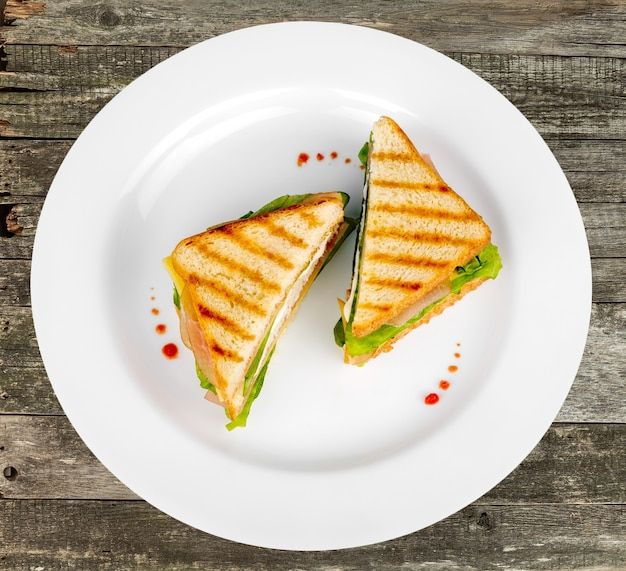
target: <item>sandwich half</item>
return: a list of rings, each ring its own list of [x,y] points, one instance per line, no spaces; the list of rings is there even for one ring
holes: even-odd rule
[[[358,155],[366,168],[363,205],[355,252],[352,283],[345,302],[340,300],[341,317],[334,330],[336,343],[344,348],[344,360],[348,363],[360,365],[384,351],[389,351],[395,342],[413,329],[439,314],[486,280],[497,276],[502,264],[496,247],[491,242],[491,230],[483,220],[441,177],[428,158],[422,156],[399,126],[389,117],[382,117],[374,124],[369,140]]]
[[[182,341],[193,351],[201,387],[207,389],[206,398],[222,404],[230,421],[226,428],[245,426],[251,405],[260,392],[268,366],[279,337],[315,278],[355,224],[344,219],[344,207],[348,199],[344,193],[322,193],[302,195],[288,195],[279,198],[255,212],[249,212],[240,219],[213,227],[200,234],[183,239],[164,262],[174,282],[174,301],[179,316]]]

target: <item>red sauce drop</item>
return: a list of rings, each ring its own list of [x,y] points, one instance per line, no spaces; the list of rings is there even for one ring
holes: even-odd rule
[[[450,365],[448,368],[448,371],[452,373],[454,373],[458,370],[458,366],[454,365]]]
[[[459,358],[461,357],[461,354],[457,352],[455,354],[454,352],[454,357],[458,359]]]
[[[362,163],[359,168],[362,170],[366,169],[365,168],[365,167]]]
[[[318,161],[322,161],[324,159],[324,155],[323,154],[318,152],[316,155],[316,157]]]
[[[309,155],[303,152],[298,155],[297,162],[297,164],[299,167],[307,163],[309,159]]]
[[[156,316],[157,315],[159,315],[159,310],[156,308],[152,308],[151,311],[152,314]]]
[[[162,350],[163,355],[169,359],[177,358],[176,357],[178,354],[178,347],[173,343],[167,343],[169,344],[164,345],[162,349]]]
[[[349,158],[345,158],[344,161],[344,163],[347,164],[351,163],[351,158],[347,157]]]
[[[437,403],[439,400],[439,395],[435,393],[431,393],[426,396],[424,400],[425,404],[429,405],[433,405]]]
[[[450,386],[450,382],[446,380],[441,380],[439,383],[439,385],[440,389],[444,390],[448,390]]]
[[[166,325],[161,323],[161,324],[156,325],[155,329],[158,334],[164,334],[166,331]]]
[[[337,158],[338,157],[338,153],[336,151],[332,151],[330,154],[331,159],[333,159],[333,160]]]

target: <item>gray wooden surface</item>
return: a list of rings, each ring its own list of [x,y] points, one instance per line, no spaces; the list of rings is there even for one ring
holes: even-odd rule
[[[0,107],[0,569],[106,568],[239,569],[560,569],[626,570],[626,267],[626,4],[625,0],[541,2],[528,0],[385,2],[283,2],[184,1],[0,0]],[[585,354],[573,388],[556,421],[531,455],[504,481],[472,505],[428,529],[397,540],[354,550],[314,553],[289,553],[242,546],[197,532],[148,506],[108,473],[79,440],[54,397],[39,356],[32,323],[28,282],[33,239],[41,206],[53,176],[72,142],[96,112],[128,82],[159,62],[194,42],[247,25],[295,19],[335,20],[394,32],[438,49],[482,76],[515,103],[541,132],[567,174],[585,222],[592,258],[594,288],[591,327]]]

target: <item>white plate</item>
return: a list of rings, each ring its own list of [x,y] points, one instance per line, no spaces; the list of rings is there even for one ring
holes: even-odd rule
[[[190,525],[222,537],[258,546],[308,550],[352,547],[397,537],[430,525],[475,500],[504,478],[535,446],[556,415],[572,383],[583,351],[590,313],[590,264],[583,224],[569,185],[551,152],[531,125],[503,96],[471,72],[435,51],[400,37],[360,27],[317,23],[288,23],[249,28],[203,42],[158,65],[121,92],[91,122],[66,157],[49,192],[36,235],[32,272],[33,311],[40,349],[55,392],[74,427],[95,455],[125,484],[156,507]],[[351,214],[358,213],[362,174],[355,157],[374,120],[383,113],[395,118],[421,150],[429,153],[444,177],[489,222],[505,263],[500,276],[363,368],[345,366],[331,332],[338,315],[335,299],[342,295],[350,280],[353,237],[320,277],[281,341],[246,429],[227,433],[223,410],[203,401],[188,350],[169,362],[159,352],[164,342],[178,339],[169,279],[160,262],[180,238],[256,208],[280,194],[342,190],[352,195]],[[423,400],[445,376],[453,382],[437,406],[426,407]],[[300,169],[295,159],[301,150],[313,157]],[[160,320],[170,327],[162,338],[153,331]],[[151,294],[162,315],[151,316]],[[456,361],[461,370],[449,375],[446,367]],[[462,358],[453,358],[459,341]]]

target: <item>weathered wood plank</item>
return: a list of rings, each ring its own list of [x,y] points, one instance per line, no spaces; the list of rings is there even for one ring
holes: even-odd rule
[[[626,141],[598,141],[564,140],[548,139],[548,144],[566,175],[578,202],[626,202],[626,186],[623,182],[626,177]]]
[[[477,502],[483,504],[577,503],[626,503],[626,465],[623,461],[623,443],[626,439],[626,424],[602,424],[572,425],[553,425],[533,453],[507,478]],[[0,496],[13,499],[136,499],[135,495],[106,470],[84,445],[68,421],[64,416],[38,416],[0,415],[0,463],[13,468],[11,479],[0,478]],[[588,477],[590,470],[595,474],[593,480]]]
[[[30,307],[21,307],[9,306],[0,308],[0,367],[29,367],[42,365],[35,334]]]
[[[2,505],[4,525],[0,527],[0,561],[10,569],[63,568],[98,569],[207,569],[273,571],[298,569],[359,571],[368,570],[497,571],[502,569],[616,571],[626,567],[626,512],[623,506],[607,505],[581,506],[471,506],[424,530],[396,540],[355,549],[324,552],[291,552],[263,549],[233,543],[205,534],[176,521],[143,502],[26,500],[3,500]]]
[[[289,20],[321,20],[363,25],[402,35],[438,49],[452,49],[460,51],[489,51],[575,55],[608,55],[623,57],[626,52],[624,41],[626,34],[624,3],[619,0],[578,0],[567,2],[546,2],[540,6],[531,0],[514,1],[474,0],[460,4],[451,0],[426,0],[418,3],[362,1],[358,3],[321,0],[315,3],[257,0],[247,3],[245,10],[234,0],[174,3],[163,0],[143,0],[141,7],[119,0],[97,3],[86,0],[68,0],[44,3],[32,0],[9,0],[5,20],[9,25],[2,28],[1,33],[8,43],[156,45],[184,46],[230,31],[258,24]]]
[[[79,134],[96,112],[130,81],[177,51],[171,48],[79,46],[70,51],[56,46],[10,45],[5,48],[7,54],[6,71],[0,73],[0,86],[7,90],[0,92],[0,134],[10,137],[73,138]],[[623,60],[612,58],[570,58],[553,56],[485,54],[448,52],[450,56],[486,79],[514,103],[535,125],[543,136],[566,138],[624,139],[626,128],[626,89],[623,77]]]
[[[583,417],[596,418],[599,423],[605,414],[618,422],[626,422],[626,356],[626,307],[621,304],[594,304],[585,352],[574,384],[556,420],[581,421]]]
[[[13,306],[25,306],[30,305],[30,290],[29,286],[30,272],[30,261],[26,260],[0,260],[0,306],[12,305]]]
[[[15,476],[11,478],[0,478],[0,497],[8,498],[107,499],[137,499],[137,497],[120,482],[94,457],[81,440],[65,416],[37,416],[3,415],[0,419],[0,464],[3,470],[7,465],[13,467]]]
[[[619,203],[607,205],[596,203],[587,203],[579,205],[586,231],[591,257],[623,257],[626,252],[626,203]]]
[[[71,146],[72,142],[63,140],[45,141],[30,140],[26,141],[15,140],[9,141],[0,141],[0,197],[4,203],[10,202],[13,197],[18,197],[35,196],[44,197],[60,165]]]
[[[43,203],[43,197],[24,197],[18,202],[9,197],[0,197],[0,259],[31,259],[36,228]]]
[[[593,258],[592,263],[593,291],[593,301],[600,303],[626,303],[626,288],[622,286],[626,281],[626,258]],[[0,305],[25,306],[30,306],[30,261],[23,259],[6,260],[0,259]]]
[[[558,422],[626,422],[626,385],[623,381],[626,376],[626,304],[594,304],[586,350],[578,374],[568,397],[557,418]],[[36,342],[29,308],[9,307],[0,309],[0,393],[4,394],[4,398],[0,398],[0,413],[60,414],[61,410],[46,379]]]
[[[8,366],[0,363],[0,413],[37,414],[49,414],[56,415],[63,414],[62,408],[58,402],[44,368],[43,364],[27,366]]]
[[[592,258],[616,258],[625,257],[626,249],[626,203],[581,203],[579,206],[585,226]],[[8,228],[12,231],[9,236],[5,236],[0,233],[0,259],[30,259],[32,255],[32,250],[37,223],[43,202],[43,197],[35,196],[10,196],[0,197],[0,214],[4,219],[0,219],[0,228],[8,224]]]
[[[626,258],[596,258],[592,260],[592,270],[593,286],[592,297],[594,302],[626,302],[626,287],[623,286],[626,282]]]
[[[626,141],[580,140],[567,140],[551,139],[547,142],[566,174],[578,202],[626,202],[626,187],[623,183],[626,173]],[[59,140],[0,140],[0,197],[6,202],[13,198],[18,201],[24,196],[45,196],[55,174],[73,141]]]

